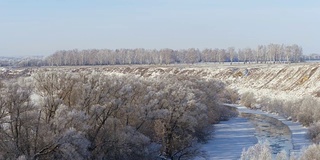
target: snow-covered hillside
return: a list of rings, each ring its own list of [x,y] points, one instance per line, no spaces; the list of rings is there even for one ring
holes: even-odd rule
[[[301,64],[245,64],[247,65],[239,64],[234,65],[224,64],[212,64],[190,65],[178,65],[156,66],[127,66],[107,67],[103,67],[104,71],[115,73],[129,74],[127,73],[135,74],[147,77],[161,74],[165,72],[178,75],[192,75],[212,79],[210,78],[221,80],[230,86],[230,87],[238,90],[240,94],[249,91],[255,93],[258,98],[264,96],[272,98],[276,97],[278,99],[289,99],[302,97],[306,95],[311,95],[316,97],[320,96],[320,74],[319,63],[303,63]]]

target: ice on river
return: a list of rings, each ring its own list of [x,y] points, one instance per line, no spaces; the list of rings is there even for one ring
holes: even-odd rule
[[[299,155],[301,151],[304,147],[310,146],[311,142],[306,136],[307,132],[307,128],[303,127],[300,123],[296,122],[293,122],[282,117],[278,115],[265,112],[264,112],[260,110],[251,110],[245,107],[237,105],[229,105],[237,108],[239,112],[250,113],[255,114],[259,114],[264,115],[277,119],[289,127],[290,130],[292,135],[292,140],[293,150],[289,151],[292,153],[290,154]]]
[[[250,122],[250,120],[246,118],[240,117],[236,117],[227,121],[223,121],[218,124],[214,124],[214,131],[211,139],[208,143],[204,144],[202,148],[207,154],[207,158],[201,158],[197,157],[196,160],[209,159],[209,160],[224,159],[240,159],[243,149],[252,146],[258,142],[258,138],[256,132],[254,124]],[[290,154],[299,155],[302,148],[311,144],[310,140],[306,138],[307,129],[298,123],[289,121],[282,117],[274,114],[268,113],[258,110],[250,110],[245,107],[237,105],[230,105],[228,106],[236,107],[240,113],[247,113],[254,114],[263,115],[274,118],[280,121],[289,127],[291,134],[291,145],[284,148],[290,148]]]
[[[207,143],[203,146],[203,150],[207,153],[207,158],[196,158],[197,160],[206,159],[214,160],[219,159],[239,159],[241,155],[243,148],[247,148],[257,143],[257,139],[254,135],[255,129],[252,123],[250,123],[248,119],[240,117],[236,117],[227,121],[223,121],[218,124],[214,125],[214,130],[212,139]]]

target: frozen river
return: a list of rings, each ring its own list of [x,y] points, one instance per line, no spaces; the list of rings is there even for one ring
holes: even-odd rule
[[[212,160],[221,159],[239,159],[241,155],[243,148],[247,148],[257,143],[257,138],[254,136],[255,130],[254,126],[248,119],[240,117],[236,117],[226,121],[222,121],[218,124],[214,125],[214,132],[211,140],[207,143],[203,145],[203,150],[207,151],[207,157],[202,159],[208,159]]]
[[[298,123],[291,122],[277,115],[268,113],[258,110],[251,110],[241,106],[237,105],[227,105],[232,107],[236,107],[239,112],[239,116],[231,119],[227,121],[223,121],[218,124],[213,125],[214,131],[212,134],[212,139],[208,143],[204,144],[202,148],[206,151],[208,157],[204,158],[195,158],[198,159],[208,159],[212,160],[221,159],[240,159],[242,150],[254,145],[259,142],[268,142],[274,155],[282,150],[286,150],[288,154],[299,155],[302,148],[311,144],[311,143],[306,137],[307,129],[303,127]]]

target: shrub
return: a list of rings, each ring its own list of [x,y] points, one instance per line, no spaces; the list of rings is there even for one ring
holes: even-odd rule
[[[317,101],[313,98],[310,96],[306,96],[308,97],[304,97],[301,103],[300,110],[298,114],[298,121],[303,124],[303,125],[308,126],[314,122],[316,118],[317,119],[320,119],[316,112],[315,112],[317,108]]]
[[[249,108],[253,108],[253,104],[255,103],[255,98],[253,93],[251,92],[246,92],[242,94],[241,97],[240,103],[245,106]]]
[[[314,145],[310,145],[305,151],[304,150],[300,159],[301,160],[319,160],[320,158],[320,146],[318,145],[312,144]]]
[[[316,123],[312,125],[308,128],[308,134],[307,132],[308,138],[309,138],[315,143],[319,143],[320,141],[320,122]]]
[[[284,150],[281,151],[281,152],[277,154],[276,159],[277,160],[287,160],[288,159],[287,154],[288,153]]]
[[[239,97],[239,95],[237,91],[229,88],[226,88],[224,91],[222,99],[223,102],[228,103],[234,104],[238,101]]]
[[[270,149],[268,145],[269,144],[263,144],[259,143],[255,145],[248,148],[248,150],[246,150],[244,149],[241,155],[241,160],[271,160],[272,158],[271,150]]]
[[[248,148],[248,150],[243,150],[242,154],[241,155],[241,160],[269,160],[273,159],[271,150],[268,143],[259,143],[255,145]],[[284,150],[280,152],[275,156],[276,160],[286,160],[288,159],[287,154],[288,153]]]
[[[299,110],[299,105],[297,105],[297,102],[291,101],[285,101],[287,102],[283,103],[282,109],[283,107],[283,113],[281,113],[281,114],[289,119],[291,119],[293,121],[297,121],[297,110]]]

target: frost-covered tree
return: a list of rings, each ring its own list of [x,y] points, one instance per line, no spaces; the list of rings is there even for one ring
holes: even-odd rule
[[[196,77],[163,73],[162,75],[151,77],[145,77],[127,74],[123,75],[106,73],[103,69],[77,68],[48,68],[39,70],[30,77],[22,77],[15,81],[5,81],[0,87],[0,132],[1,136],[0,145],[0,158],[5,159],[99,159],[156,159],[159,154],[167,158],[188,159],[200,153],[197,143],[207,141],[211,124],[231,115],[228,110],[219,105],[220,101],[226,94],[223,83],[212,80],[208,80]],[[84,56],[81,63],[91,63],[91,58]],[[98,51],[85,51],[94,54]]]
[[[225,48],[220,48],[199,50],[194,48],[177,50],[169,49],[168,48],[157,50],[152,50],[140,48],[134,49],[115,49],[117,50],[104,49],[96,50],[98,49],[78,50],[77,49],[71,50],[65,50],[57,51],[43,60],[31,60],[19,64],[29,66],[36,63],[39,65],[59,66],[70,65],[104,65],[127,64],[163,64],[186,63],[191,64],[201,62],[217,62],[221,63],[226,62],[233,62],[235,59],[245,63],[253,61],[268,62],[280,62],[284,61],[299,62],[303,59],[303,51],[302,46],[295,45],[272,44],[266,45],[259,45],[257,49],[249,48],[239,49],[240,52],[234,54],[234,47]]]
[[[235,53],[235,48],[233,47],[229,47],[228,50],[229,58],[231,66],[233,62],[234,61]]]
[[[267,143],[263,144],[259,143],[255,145],[250,147],[246,150],[244,149],[241,155],[241,160],[271,160],[272,158],[271,150],[268,144]]]
[[[71,159],[69,158],[85,159],[89,157],[89,153],[86,148],[88,147],[89,141],[85,138],[83,133],[73,129],[63,127],[61,130],[62,125],[55,123],[56,119],[52,119],[52,123],[48,123],[44,119],[40,106],[31,101],[31,93],[32,89],[28,87],[22,86],[16,82],[9,82],[1,92],[7,95],[0,98],[3,103],[2,117],[0,119],[1,128],[0,129],[1,139],[0,144],[0,156],[5,159],[14,159],[22,156],[28,159],[51,159],[55,158],[60,159]],[[76,122],[81,122],[82,119]],[[73,116],[68,117],[72,118]]]

